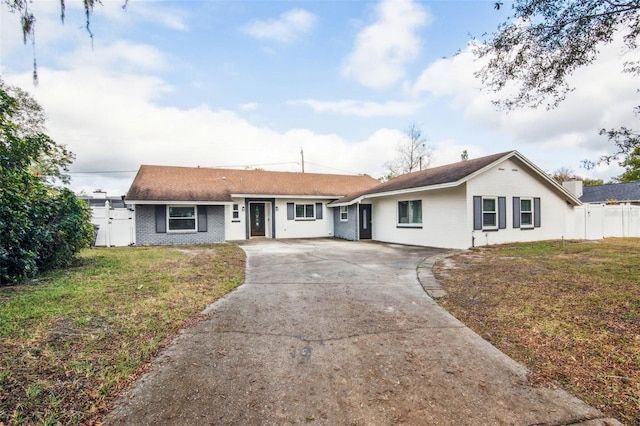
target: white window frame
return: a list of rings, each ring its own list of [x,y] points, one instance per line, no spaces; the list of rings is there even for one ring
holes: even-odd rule
[[[198,213],[196,205],[167,205],[166,217],[167,219],[167,233],[193,233],[197,232],[198,228]],[[191,229],[171,229],[171,224],[172,220],[179,220],[182,219],[193,219],[194,223],[194,227]],[[193,218],[189,217],[171,217],[171,208],[192,208],[194,213]]]
[[[294,203],[294,219],[297,220],[315,220],[316,218],[316,208],[315,204],[300,204],[296,203],[295,205]],[[298,208],[299,206],[303,206],[303,215],[298,215]],[[310,216],[307,215],[308,211],[307,208],[309,207],[313,208],[312,209],[312,215]]]
[[[239,204],[235,203],[232,206],[232,221],[237,222],[241,221],[240,220],[239,209]]]
[[[422,203],[422,199],[418,199],[414,200],[399,200],[397,203],[397,212],[396,216],[397,220],[397,226],[402,227],[421,227],[423,222],[422,219],[423,214]],[[408,222],[401,222],[400,213],[400,203],[407,203],[407,218]],[[420,218],[414,218],[412,204],[414,203],[420,203]]]
[[[345,222],[348,221],[348,206],[341,206],[340,209],[340,220],[341,222]]]
[[[498,208],[498,197],[482,197],[481,201],[482,213],[481,217],[482,219],[482,229],[490,230],[494,230],[498,229],[499,225]],[[485,214],[493,214],[495,220],[494,225],[489,225],[485,224]],[[484,205],[485,200],[493,200],[494,204],[494,210],[485,210],[485,203]]]
[[[534,199],[529,197],[522,198],[521,196],[520,201],[520,228],[534,228],[535,221],[534,216]],[[530,210],[523,210],[523,201],[529,201],[530,205]],[[530,223],[525,223],[524,219],[523,219],[526,214],[530,214]]]

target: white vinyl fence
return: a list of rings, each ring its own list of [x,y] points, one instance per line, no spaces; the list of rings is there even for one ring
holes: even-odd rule
[[[567,234],[564,238],[573,239],[599,239],[609,237],[640,237],[640,206],[628,205],[611,205],[585,204],[581,206],[574,207],[573,212],[569,213],[566,221],[567,227]]]
[[[98,226],[98,230],[95,243],[96,246],[104,246],[108,247],[117,246],[127,246],[135,243],[134,212],[127,208],[111,208],[107,200],[105,207],[92,207],[92,223]]]

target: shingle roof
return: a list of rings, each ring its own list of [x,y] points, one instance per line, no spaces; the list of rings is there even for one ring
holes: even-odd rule
[[[469,160],[427,169],[402,175],[382,184],[360,192],[352,194],[335,202],[336,203],[345,203],[350,202],[364,195],[376,194],[437,185],[456,182],[476,172],[502,158],[515,152],[510,151]]]
[[[636,182],[600,185],[594,186],[587,186],[583,188],[583,194],[580,198],[581,201],[585,203],[605,203],[609,200],[614,200],[618,202],[636,202],[640,201],[640,181]]]
[[[335,198],[355,192],[364,191],[380,184],[377,180],[367,175],[343,175],[247,170],[200,168],[142,165],[139,170],[126,196],[126,200],[145,201],[213,201],[230,202],[232,194],[278,195],[305,196],[324,196]]]

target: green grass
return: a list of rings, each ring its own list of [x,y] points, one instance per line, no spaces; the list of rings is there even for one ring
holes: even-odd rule
[[[75,267],[59,271],[23,285],[0,288],[0,424],[73,424],[88,423],[106,409],[108,402],[133,380],[142,369],[158,352],[164,342],[192,320],[208,305],[244,282],[245,252],[233,245],[209,246],[93,249],[82,252]]]
[[[445,268],[444,263],[436,265],[435,272],[448,294],[440,303],[466,324],[513,358],[525,364],[532,371],[531,381],[538,384],[557,383],[606,413],[628,424],[640,424],[640,239],[606,239],[598,242],[554,241],[496,246],[478,249],[452,257],[454,268]]]

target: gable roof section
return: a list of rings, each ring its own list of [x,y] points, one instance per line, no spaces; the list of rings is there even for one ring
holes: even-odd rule
[[[367,190],[356,193],[330,203],[330,206],[335,207],[342,205],[348,205],[368,197],[377,197],[391,194],[457,186],[501,162],[511,158],[516,158],[530,169],[545,182],[559,192],[570,202],[575,205],[579,205],[580,201],[572,194],[558,184],[544,172],[516,151],[510,151],[427,169],[399,176],[387,182]]]
[[[166,202],[174,201],[197,202],[231,202],[233,194],[306,196],[325,196],[329,198],[338,198],[347,194],[366,190],[378,185],[378,181],[367,175],[341,175],[247,170],[200,168],[142,165],[139,170],[126,196],[128,202],[140,201],[147,202],[151,201]]]
[[[634,182],[613,184],[609,184],[593,186],[587,186],[583,187],[583,194],[580,198],[581,201],[585,203],[605,203],[609,200],[614,200],[618,202],[640,202],[640,181]]]
[[[400,191],[410,190],[416,188],[423,188],[438,185],[449,184],[457,182],[469,176],[511,153],[507,152],[488,156],[427,169],[402,175],[388,181],[370,189],[355,193],[336,201],[331,205],[344,204],[348,204],[364,196],[369,195]]]

